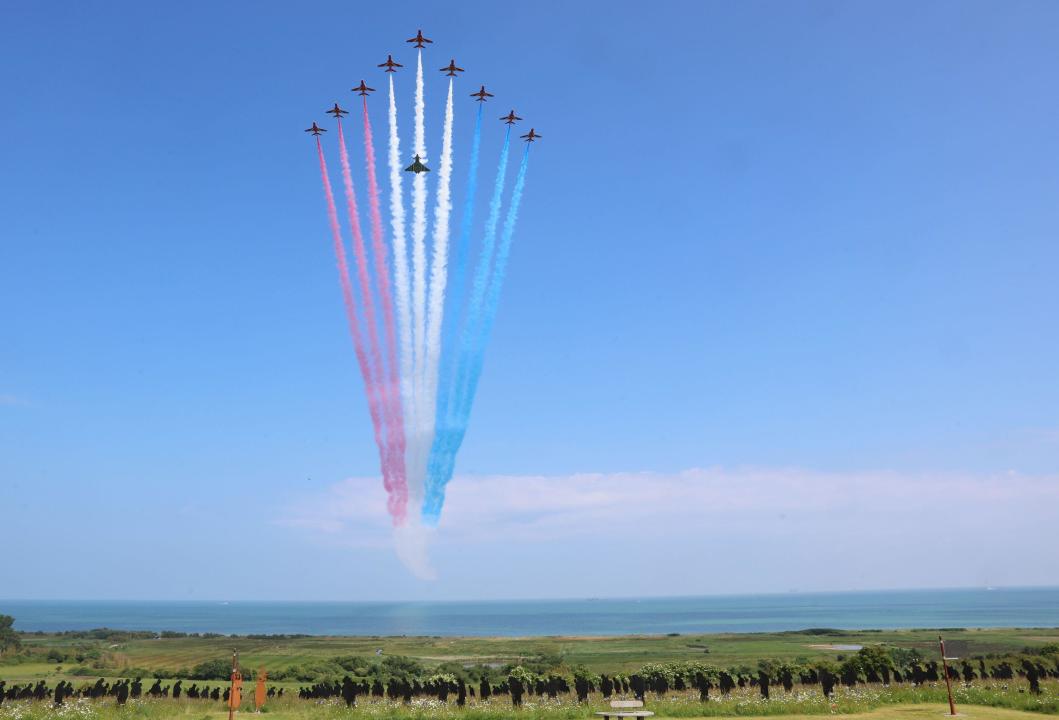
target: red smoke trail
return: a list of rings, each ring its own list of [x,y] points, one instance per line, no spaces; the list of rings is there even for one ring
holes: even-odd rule
[[[361,229],[355,193],[341,119],[338,120],[338,135],[341,163],[350,225],[352,234],[362,306],[366,320],[372,368],[372,386],[382,400],[382,412],[385,435],[384,461],[390,474],[389,481],[392,488],[405,498],[407,493],[404,466],[404,431],[400,413],[400,405],[397,386],[388,382],[376,325],[376,312],[372,293],[367,254]],[[379,252],[385,253],[385,247],[374,247],[377,272]],[[388,277],[381,275],[380,288],[384,282],[388,286]],[[397,424],[393,414],[396,406]]]
[[[376,173],[376,159],[374,150],[372,128],[365,97],[363,104],[364,141],[371,223],[372,245],[387,347],[386,382],[389,388],[388,398],[390,405],[388,409],[389,421],[393,424],[390,430],[391,444],[395,463],[399,464],[399,478],[403,492],[407,498],[407,487],[404,461],[405,443],[403,411],[400,398],[397,362],[397,348],[395,318],[390,282],[390,274],[387,258],[387,250],[383,238],[383,225],[380,207],[379,188]]]
[[[384,485],[388,495],[388,508],[396,524],[403,523],[406,511],[407,497],[406,488],[395,486],[392,479],[392,465],[387,456],[383,439],[377,389],[373,388],[370,369],[356,313],[352,287],[334,197],[320,140],[317,138],[318,155],[324,190],[328,208],[328,214],[337,260],[344,303],[356,354],[368,397],[369,410],[373,426],[375,440],[380,452]]]

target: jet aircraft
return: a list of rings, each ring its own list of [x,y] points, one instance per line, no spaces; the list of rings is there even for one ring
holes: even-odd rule
[[[406,42],[411,43],[415,43],[414,47],[418,48],[422,48],[424,47],[423,43],[433,43],[433,41],[424,37],[421,30],[418,30],[416,37],[407,40]]]
[[[352,91],[356,92],[363,96],[367,96],[369,93],[374,91],[374,89],[369,87],[365,84],[364,80],[361,80],[359,86],[352,88]]]
[[[407,172],[412,172],[416,174],[429,171],[431,170],[422,163],[418,154],[416,154],[413,163],[404,170]]]
[[[305,132],[309,132],[316,136],[320,135],[322,133],[326,132],[326,129],[320,128],[318,127],[317,123],[313,122],[311,127],[305,130]]]
[[[499,117],[500,119],[505,121],[506,124],[513,125],[517,121],[522,120],[522,118],[517,116],[513,110],[511,110],[508,115]]]
[[[472,97],[476,97],[478,102],[485,102],[487,97],[493,97],[493,94],[486,92],[484,85],[482,85],[480,90],[474,93],[469,94]]]
[[[534,129],[531,127],[530,133],[520,136],[528,142],[533,142],[537,139],[543,136],[539,134],[536,134]]]
[[[386,68],[385,72],[396,72],[395,68],[403,67],[403,65],[397,63],[392,60],[392,55],[388,55],[387,61],[378,65],[378,67],[384,67]]]
[[[455,77],[457,76],[456,73],[465,71],[463,69],[456,66],[455,65],[454,59],[451,59],[449,65],[440,69],[440,71],[445,72],[448,76]]]

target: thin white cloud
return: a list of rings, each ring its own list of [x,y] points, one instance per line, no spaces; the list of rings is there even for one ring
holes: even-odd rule
[[[1009,520],[1014,512],[1051,512],[1059,521],[1059,476],[1029,476],[1009,472],[995,475],[877,472],[823,472],[792,468],[705,468],[672,473],[638,472],[552,476],[477,476],[456,478],[450,485],[441,525],[433,534],[435,542],[449,546],[490,542],[499,537],[528,544],[612,534],[623,528],[649,528],[653,536],[685,537],[726,528],[735,533],[787,521],[787,528],[799,523],[826,525],[837,530],[854,529],[859,522],[927,522],[933,516],[955,527]],[[327,488],[322,494],[288,509],[278,521],[307,531],[327,542],[357,547],[388,545],[389,527],[381,481],[373,478],[352,478]]]

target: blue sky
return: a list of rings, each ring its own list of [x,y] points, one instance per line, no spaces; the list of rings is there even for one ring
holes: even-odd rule
[[[1059,265],[1059,98],[1051,91],[1059,50],[1053,38],[1059,6],[1043,2],[832,3],[826,2],[341,3],[322,1],[311,9],[286,3],[8,2],[0,35],[0,79],[5,89],[0,164],[0,547],[20,547],[21,571],[0,580],[0,597],[392,598],[618,594],[609,568],[544,569],[571,548],[653,559],[653,592],[693,593],[1059,582],[1059,560],[1021,554],[1020,528],[1042,543],[1059,543],[1059,403],[1056,269]],[[301,131],[362,78],[379,88],[384,55],[413,61],[403,40],[421,26],[433,39],[428,68],[458,59],[467,93],[487,83],[496,117],[513,107],[546,138],[535,150],[503,301],[458,473],[469,490],[437,532],[434,583],[414,579],[396,563],[385,526],[363,512],[381,499],[371,429],[344,323],[312,144]],[[992,559],[956,552],[939,574],[913,571],[914,545],[893,565],[836,574],[847,535],[865,530],[861,513],[880,501],[867,476],[908,496],[877,516],[878,543],[910,531],[926,542],[931,510],[998,548]],[[774,558],[780,542],[800,575],[766,577],[753,562],[697,573],[704,557]],[[683,502],[740,522],[665,523],[681,482],[693,489]],[[794,503],[789,478],[843,499],[839,509]],[[531,494],[570,486],[573,497],[528,508],[511,499],[521,486]],[[474,115],[470,99],[456,107],[457,177]],[[428,134],[438,143],[442,82],[428,95]],[[639,533],[583,534],[616,518],[642,525]],[[613,513],[577,524],[551,522],[587,505]],[[629,477],[642,481],[644,509],[630,517]],[[756,487],[763,510],[725,504]],[[234,572],[222,555],[233,542],[247,557]],[[483,153],[496,157],[500,122],[485,135]],[[371,106],[379,134],[384,118],[378,96]],[[495,531],[468,534],[456,519]],[[255,572],[251,559],[264,556],[271,571]]]

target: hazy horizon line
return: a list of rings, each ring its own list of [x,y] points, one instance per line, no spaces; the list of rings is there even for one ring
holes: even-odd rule
[[[143,603],[274,604],[425,604],[549,602],[627,601],[714,598],[839,595],[890,593],[991,591],[1026,591],[1059,589],[1058,585],[979,585],[957,586],[808,590],[795,589],[784,591],[638,595],[505,597],[485,598],[450,598],[434,600],[408,599],[325,599],[302,600],[280,599],[201,598],[189,599],[161,598],[116,598],[112,597],[82,598],[7,597],[0,599],[0,605],[5,603]]]

